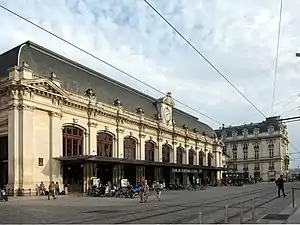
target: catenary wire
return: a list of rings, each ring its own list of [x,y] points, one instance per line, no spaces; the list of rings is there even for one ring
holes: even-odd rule
[[[292,99],[285,104],[281,109],[283,109],[295,101],[300,97],[300,95],[298,95],[298,96]],[[276,114],[277,113],[279,112],[276,112],[272,114],[272,116]],[[283,114],[285,113],[280,113]]]
[[[279,50],[280,44],[280,40],[281,28],[282,14],[283,2],[284,1],[280,0],[280,10],[279,19],[278,30],[277,43],[276,54],[275,69],[274,78],[273,89],[272,102],[272,106],[274,105],[276,90],[277,71],[278,67]],[[272,113],[274,109],[274,107],[273,106],[272,109]]]
[[[165,95],[165,93],[145,82],[137,78],[121,69],[98,57],[91,53],[63,38],[56,34],[37,24],[24,17],[8,8],[0,4],[0,8],[1,8],[10,13],[23,20],[40,29],[49,34],[62,41],[71,46],[88,55],[94,58],[108,66],[131,78],[132,79],[164,95]],[[215,119],[184,103],[183,102],[173,98],[174,101],[197,113],[221,125],[224,124],[219,121]]]
[[[266,117],[263,112],[256,107],[236,86],[225,76],[218,70],[216,66],[209,61],[191,42],[178,31],[167,19],[146,0],[143,1],[154,11],[154,12],[172,28],[186,43],[204,59],[215,71],[233,87],[248,103],[250,103],[265,119]],[[277,66],[278,56],[279,46],[278,44],[277,50],[276,69],[277,72]],[[290,141],[290,145],[300,153],[300,152]],[[281,23],[281,18],[282,4],[282,0],[281,1],[280,20],[280,25]],[[280,36],[280,32],[279,35],[278,40]],[[274,104],[274,101],[271,103]],[[279,44],[279,39],[278,42]]]
[[[244,95],[226,76],[211,62],[185,37],[170,23],[167,19],[146,0],[143,1],[155,12],[155,13],[171,27],[186,43],[212,67],[222,78],[226,81],[249,103],[265,118],[267,118],[266,117],[263,112],[256,107],[249,98]]]
[[[274,106],[276,106],[286,102],[289,100],[293,100],[292,99],[300,97],[300,93],[298,93],[294,95],[288,97],[283,100],[279,101],[275,103],[273,104],[275,105],[270,105],[270,106],[262,110],[264,111],[269,109],[273,107]],[[273,115],[276,114],[275,112]]]

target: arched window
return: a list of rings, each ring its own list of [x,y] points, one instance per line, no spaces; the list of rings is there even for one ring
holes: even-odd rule
[[[148,161],[154,161],[155,145],[153,142],[149,141],[148,140],[145,144],[145,160]]]
[[[170,157],[171,147],[169,145],[165,144],[162,146],[162,158],[163,162],[169,163],[170,161]]]
[[[104,132],[101,132],[97,134],[97,155],[107,157],[113,157],[113,136],[109,134]]]
[[[63,128],[63,156],[74,156],[83,155],[83,145],[84,133],[82,129],[72,126],[67,126]]]
[[[203,161],[204,159],[204,153],[203,152],[199,152],[199,165],[204,165]]]
[[[183,164],[183,153],[184,149],[181,147],[177,147],[177,154],[176,155],[177,159],[177,163],[179,164]]]
[[[127,137],[129,138],[124,138],[124,158],[127,159],[133,159],[133,161],[136,157],[136,142],[133,138]]]
[[[189,154],[188,158],[189,156],[189,164],[192,165],[194,164],[194,159],[195,151],[191,149],[190,149],[188,153]]]
[[[210,153],[208,153],[208,166],[212,166],[212,154]]]

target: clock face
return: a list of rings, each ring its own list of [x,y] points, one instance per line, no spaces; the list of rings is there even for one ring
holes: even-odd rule
[[[171,112],[169,108],[165,108],[164,111],[164,116],[166,121],[169,122],[171,119]]]

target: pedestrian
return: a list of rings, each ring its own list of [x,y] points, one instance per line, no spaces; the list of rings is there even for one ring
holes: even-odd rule
[[[149,185],[147,184],[147,180],[145,180],[144,183],[144,201],[142,202],[146,203],[148,199],[149,195]]]
[[[54,200],[55,198],[56,200],[55,193],[55,184],[53,180],[49,185],[49,186],[48,200],[50,200],[50,196],[52,196]]]
[[[144,201],[144,190],[145,188],[143,180],[141,183],[140,181],[140,189],[139,193],[140,197],[140,203],[143,203]]]
[[[278,197],[280,197],[280,191],[282,191],[284,197],[286,197],[286,195],[284,189],[284,185],[285,181],[283,177],[283,175],[279,175],[281,176],[276,180],[276,184],[278,188]]]
[[[161,199],[161,195],[163,188],[163,184],[158,182],[156,182],[154,187],[156,192],[156,196],[159,202]]]

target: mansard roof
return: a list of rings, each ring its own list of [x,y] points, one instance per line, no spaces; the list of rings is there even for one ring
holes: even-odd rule
[[[144,110],[144,116],[154,119],[157,112],[156,103],[158,100],[152,97],[112,79],[109,77],[84,66],[67,58],[62,56],[32,42],[28,41],[0,55],[0,77],[7,76],[8,74],[8,69],[16,65],[19,66],[23,61],[27,62],[30,67],[38,76],[45,77],[49,77],[51,72],[55,73],[57,77],[62,83],[62,87],[68,91],[83,95],[86,90],[91,88],[96,95],[98,100],[107,104],[112,104],[116,99],[120,100],[125,110],[135,113],[137,108],[140,107]],[[173,117],[178,127],[186,126],[191,130],[195,128],[200,132],[212,137],[216,134],[210,126],[199,121],[197,117],[193,116],[174,107]]]
[[[223,132],[225,131],[228,137],[231,137],[233,132],[236,132],[238,136],[239,135],[242,135],[244,130],[248,130],[248,134],[253,134],[253,133],[256,128],[260,130],[258,131],[261,133],[268,132],[268,128],[271,126],[275,127],[274,128],[274,131],[279,131],[282,123],[280,120],[279,122],[280,116],[272,116],[274,117],[269,117],[265,119],[267,120],[257,123],[253,123],[241,125],[225,127],[224,128],[220,128],[216,130],[215,131],[218,137],[221,137]]]

